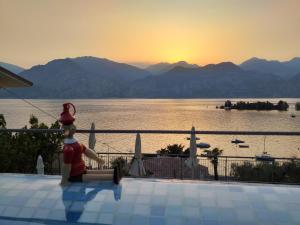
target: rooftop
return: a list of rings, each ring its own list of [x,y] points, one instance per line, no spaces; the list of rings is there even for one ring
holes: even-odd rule
[[[0,66],[0,88],[20,87],[29,87],[33,85],[33,83],[23,78],[8,70]]]

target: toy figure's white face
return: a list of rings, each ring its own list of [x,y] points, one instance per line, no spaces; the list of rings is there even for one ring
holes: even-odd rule
[[[69,125],[62,125],[62,129],[64,130],[63,136],[65,137],[63,138],[72,138],[73,136],[76,132],[76,126],[73,124]]]

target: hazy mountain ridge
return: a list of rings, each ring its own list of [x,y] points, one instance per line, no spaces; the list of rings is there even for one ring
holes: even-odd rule
[[[140,78],[152,75],[150,73],[141,69],[125,64],[114,62],[109,60],[92,57],[80,57],[78,58],[74,58],[58,59],[51,61],[45,65],[38,65],[31,68],[20,73],[21,76],[33,82],[34,84],[32,88],[16,89],[12,91],[27,98],[97,98],[118,97],[122,97],[123,93],[134,80]]]
[[[159,75],[167,72],[177,67],[190,68],[196,68],[200,67],[196,64],[190,64],[184,61],[180,61],[175,63],[170,63],[164,62],[152,65],[151,65],[144,69],[155,75]]]
[[[285,78],[269,73],[264,73],[247,70],[245,70],[231,62],[224,62],[217,64],[209,64],[205,66],[199,67],[186,68],[181,66],[175,66],[167,72],[160,75],[152,75],[147,71],[133,66],[104,59],[92,57],[79,57],[75,58],[58,59],[51,61],[45,65],[41,65],[35,66],[28,70],[23,71],[20,75],[34,83],[34,87],[21,89],[13,89],[17,94],[25,98],[137,98],[222,98],[245,97],[300,97],[300,69],[297,75],[290,78]],[[0,97],[5,98],[14,97],[9,95],[2,90],[0,93]],[[289,62],[297,66],[298,59]]]
[[[6,68],[8,70],[13,72],[17,74],[25,70],[25,69],[19,66],[13,64],[2,62],[0,62],[0,66]]]
[[[300,57],[296,57],[288,61],[285,61],[281,62],[277,60],[268,60],[254,57],[248,60],[239,65],[242,69],[247,70],[254,71],[262,73],[270,73],[287,79],[292,77],[300,72]]]
[[[188,68],[176,68],[162,75],[149,77],[135,81],[128,92],[130,97],[165,98],[189,98],[202,97],[213,98],[236,97],[274,97],[279,96],[283,93],[277,91],[282,86],[282,79],[274,75],[245,71],[229,61],[228,63],[213,64],[203,67],[190,69]]]

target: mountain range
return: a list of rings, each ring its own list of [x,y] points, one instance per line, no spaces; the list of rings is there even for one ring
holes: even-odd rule
[[[173,63],[169,63],[165,62],[152,65],[149,66],[145,69],[154,75],[157,75],[165,73],[176,67],[192,68],[196,68],[200,67],[196,64],[190,64],[184,61],[178,61],[180,62]]]
[[[26,70],[20,72],[19,75],[33,82],[34,86],[30,88],[18,89],[12,89],[16,94],[25,98],[200,98],[277,97],[300,97],[300,58],[295,58],[289,61],[284,62],[274,61],[268,61],[263,59],[253,58],[239,65],[229,62],[224,62],[217,64],[209,64],[204,66],[200,66],[182,61],[173,64],[167,63],[156,64],[143,69],[137,67],[122,63],[115,62],[107,59],[88,56],[86,57],[70,58],[53,60],[44,65],[38,65]],[[0,97],[5,98],[9,98],[13,97],[1,89]]]
[[[261,59],[254,57],[242,63],[240,66],[242,69],[264,73],[269,73],[280,76],[280,77],[285,78],[290,78],[299,73],[300,65],[300,57],[296,57],[288,61],[281,62],[276,60],[269,60]]]

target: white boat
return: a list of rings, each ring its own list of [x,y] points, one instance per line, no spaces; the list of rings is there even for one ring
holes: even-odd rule
[[[197,148],[210,148],[210,144],[202,142],[200,143],[198,143],[196,144]]]
[[[265,151],[260,155],[257,155],[255,156],[256,160],[261,161],[273,161],[275,160],[274,157],[273,157]]]

